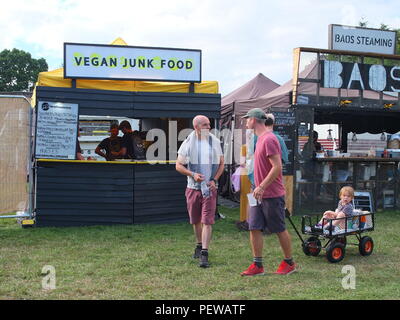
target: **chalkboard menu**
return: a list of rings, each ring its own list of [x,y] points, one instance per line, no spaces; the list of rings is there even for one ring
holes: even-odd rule
[[[294,169],[294,142],[296,137],[295,132],[295,115],[293,111],[287,112],[273,112],[275,118],[274,131],[278,133],[283,139],[288,149],[288,163],[283,164],[283,175],[293,175]]]
[[[74,104],[57,102],[52,102],[38,101],[36,132],[35,158],[56,159],[67,159],[71,160],[75,159],[76,155],[77,132],[79,119],[78,104]]]

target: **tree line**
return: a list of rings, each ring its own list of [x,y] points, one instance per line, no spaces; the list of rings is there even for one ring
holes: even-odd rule
[[[0,91],[6,92],[19,91],[32,91],[34,85],[37,80],[39,72],[48,71],[48,64],[44,58],[37,59],[33,58],[30,53],[15,48],[11,50],[6,49],[0,52]]]

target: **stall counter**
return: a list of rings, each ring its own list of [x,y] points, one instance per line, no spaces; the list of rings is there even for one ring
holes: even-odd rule
[[[185,198],[186,178],[175,170],[175,161],[157,161],[151,162],[135,161],[131,162],[119,161],[86,161],[38,159],[36,163],[35,172],[34,213],[37,226],[72,226],[95,225],[151,223],[167,223],[187,220],[186,202]]]

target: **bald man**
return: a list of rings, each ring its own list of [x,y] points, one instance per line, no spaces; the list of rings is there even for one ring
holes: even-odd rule
[[[187,202],[187,206],[190,222],[193,226],[195,236],[197,243],[193,258],[200,259],[199,266],[205,268],[209,267],[208,254],[208,250],[212,233],[212,226],[215,222],[215,216],[217,200],[217,182],[224,170],[224,160],[219,139],[210,133],[210,121],[206,116],[198,115],[193,120],[194,131],[185,139],[178,151],[178,156],[176,164],[176,170],[182,174],[187,176],[187,186],[185,194]]]

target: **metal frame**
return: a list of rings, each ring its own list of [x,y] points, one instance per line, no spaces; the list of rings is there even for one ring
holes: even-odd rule
[[[28,184],[28,205],[27,212],[24,213],[19,215],[0,215],[0,219],[17,218],[15,219],[26,218],[31,219],[33,216],[33,199],[32,194],[33,196],[32,188],[31,179],[33,179],[33,168],[31,158],[32,146],[31,142],[32,136],[32,108],[30,108],[29,111],[29,132],[28,136],[29,138],[28,171],[28,175],[29,179]],[[7,98],[20,98],[25,99],[30,105],[31,103],[25,96],[19,95],[1,95],[0,97]]]

